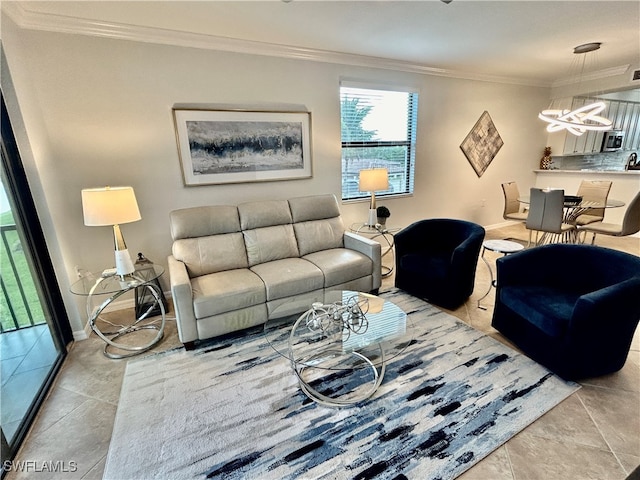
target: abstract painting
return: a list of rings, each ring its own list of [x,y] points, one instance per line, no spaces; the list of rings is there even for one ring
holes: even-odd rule
[[[199,185],[294,179],[311,177],[310,128],[310,114],[306,112],[260,112],[236,110],[193,110],[173,109],[179,153],[185,185]]]
[[[504,143],[497,130],[488,112],[484,111],[476,123],[462,143],[460,147],[478,176],[481,177]]]

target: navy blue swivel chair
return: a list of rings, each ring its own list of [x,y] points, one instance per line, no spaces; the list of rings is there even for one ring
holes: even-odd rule
[[[467,221],[455,219],[438,218],[421,220],[410,225],[395,235],[396,269],[395,283],[396,287],[436,305],[453,310],[463,304],[473,292],[477,262],[486,230],[480,225]]]
[[[640,257],[615,250],[589,245],[553,244],[529,249],[497,259],[496,263],[497,275],[496,297],[492,325],[531,358],[562,377],[572,380],[609,374],[622,368],[627,358],[634,332],[640,319]]]

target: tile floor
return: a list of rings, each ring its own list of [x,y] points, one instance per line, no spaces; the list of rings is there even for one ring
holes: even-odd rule
[[[640,462],[640,327],[636,332],[628,361],[620,372],[595,379],[583,381],[581,389],[477,464],[459,478],[463,480],[580,479],[615,480],[624,479]],[[38,474],[11,472],[5,477],[10,480],[30,478],[39,480],[64,478],[95,479],[102,477],[125,367],[127,360],[109,360],[102,355],[103,343],[93,334],[90,339],[74,344],[50,394],[16,460],[76,462],[76,472],[57,473],[43,472]],[[477,308],[477,299],[484,294],[489,283],[489,277],[486,265],[479,261],[475,292],[466,304],[451,313],[472,326],[508,344],[490,325],[493,302],[493,290],[482,303],[488,307],[486,311]],[[597,238],[597,244],[640,255],[640,238]],[[487,231],[487,238],[514,238],[526,241],[527,231],[519,225]],[[165,350],[179,345],[174,321],[169,321],[164,339],[154,350]],[[386,278],[383,287],[393,286],[393,278]],[[498,255],[487,251],[487,257],[491,263]]]
[[[57,351],[46,324],[8,332],[0,333],[0,364],[1,368],[0,383],[0,415],[3,432],[9,440],[13,438],[20,423],[38,393],[43,381],[48,375],[57,357]]]

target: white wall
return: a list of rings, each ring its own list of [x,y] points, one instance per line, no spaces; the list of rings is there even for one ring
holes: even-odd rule
[[[516,180],[523,190],[535,184],[535,174],[547,137],[544,124],[537,119],[537,112],[548,104],[548,89],[397,72],[387,70],[154,44],[21,29],[5,16],[2,20],[2,41],[15,89],[13,111],[20,110],[26,134],[21,139],[25,148],[29,177],[42,187],[35,195],[40,212],[51,221],[45,222],[46,238],[60,252],[56,264],[61,289],[67,291],[77,265],[95,272],[113,264],[111,231],[107,228],[83,226],[80,189],[108,185],[131,185],[135,189],[143,220],[121,226],[131,252],[141,252],[164,266],[172,245],[167,218],[172,209],[197,205],[222,204],[323,193],[341,194],[340,155],[339,80],[345,78],[418,87],[420,93],[415,196],[378,202],[391,208],[390,226],[403,226],[421,218],[439,216],[464,218],[487,226],[503,222],[501,182]],[[191,187],[183,187],[171,110],[175,104],[229,105],[278,109],[294,105],[312,112],[313,179],[291,181]],[[479,179],[458,147],[484,110],[488,110],[505,144],[481,178]],[[367,205],[360,203],[342,205],[346,225],[365,219]],[[83,303],[78,298],[71,316],[73,331],[83,329]]]

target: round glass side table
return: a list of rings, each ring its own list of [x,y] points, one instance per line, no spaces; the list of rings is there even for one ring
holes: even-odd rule
[[[108,358],[119,359],[139,354],[152,348],[163,338],[166,319],[166,315],[162,292],[155,282],[165,271],[159,264],[145,267],[144,275],[137,271],[127,275],[122,276],[115,274],[102,273],[86,275],[71,285],[70,289],[73,294],[86,296],[86,307],[90,327],[106,344],[104,348],[104,353]],[[155,301],[130,324],[118,325],[107,322],[115,328],[111,331],[107,331],[97,325],[97,321],[104,310],[112,303],[123,295],[135,289],[146,289]],[[124,342],[123,338],[131,334],[144,330],[154,330],[155,334],[150,340],[146,339],[142,344],[134,344],[130,342]],[[156,320],[145,322],[158,307],[160,309],[161,317],[160,324]],[[107,298],[98,305],[94,307],[94,299],[95,295],[107,295]],[[117,349],[128,353],[120,353],[112,350]]]
[[[384,225],[379,224],[373,225],[369,225],[361,223],[356,223],[351,226],[350,229],[354,233],[365,236],[380,243],[382,248],[381,257],[381,261],[384,261],[384,257],[390,255],[391,259],[390,265],[381,265],[381,277],[388,277],[393,273],[395,261],[394,254],[394,247],[395,245],[394,234],[401,230],[401,228],[388,228]],[[377,239],[379,238],[384,239],[384,243]]]
[[[481,305],[481,301],[489,295],[491,288],[495,286],[495,282],[491,266],[485,257],[486,249],[507,255],[524,249],[524,246],[516,242],[505,240],[485,240],[482,245],[482,252],[481,257],[485,264],[486,264],[490,274],[490,283],[487,291],[477,302],[477,307],[486,311],[486,307]]]

